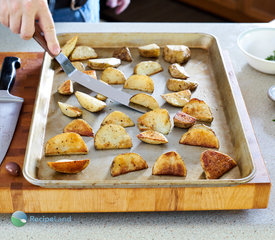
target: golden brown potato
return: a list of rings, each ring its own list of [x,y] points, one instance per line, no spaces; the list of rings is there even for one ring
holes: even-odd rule
[[[45,147],[45,154],[46,156],[53,155],[58,155],[79,154],[86,154],[88,153],[88,149],[85,143],[79,134],[71,132],[67,133],[62,133],[55,136],[48,140]]]
[[[74,90],[73,89],[73,85],[71,80],[70,79],[66,81],[61,84],[58,89],[58,92],[63,95],[69,95],[73,94]]]
[[[74,173],[78,173],[85,169],[89,164],[89,159],[80,160],[76,160],[62,159],[63,160],[58,160],[55,162],[47,162],[48,166],[54,170],[61,173],[68,173],[72,174]]]
[[[170,117],[168,112],[166,109],[162,109],[158,108],[144,114],[140,117],[139,117],[137,121],[137,125],[140,131],[151,130],[149,129],[157,131],[163,134],[167,134],[170,132],[171,126]]]
[[[82,92],[76,91],[75,94],[76,97],[81,106],[91,112],[96,112],[100,111],[104,108],[106,107],[106,103],[97,99],[96,98],[91,96],[87,94]]]
[[[191,91],[189,90],[184,90],[182,91],[181,91],[173,93],[169,93],[161,95],[161,97],[165,100],[171,105],[177,107],[182,107],[186,105],[190,99],[191,95]]]
[[[178,112],[177,112],[173,119],[174,123],[175,128],[176,127],[183,128],[188,128],[194,125],[196,121],[196,118],[193,117],[187,114],[180,111]]]
[[[201,165],[205,173],[207,179],[215,179],[220,178],[223,174],[227,172],[233,168],[237,165],[236,161],[229,156],[223,153],[209,149],[205,151],[201,154],[200,162],[201,160]]]
[[[210,128],[202,124],[196,124],[190,128],[185,134],[183,134],[180,140],[180,143],[189,145],[206,147],[211,148],[219,148],[219,141],[214,131]]]
[[[95,148],[99,150],[100,148],[101,150],[108,149],[119,149],[130,148],[132,147],[132,143],[131,138],[123,127],[119,125],[113,124],[106,124],[99,129],[95,136],[94,143]]]
[[[140,94],[135,94],[132,98],[131,96],[130,102],[136,104],[140,105],[153,110],[159,108],[159,105],[157,101],[150,95],[143,93],[138,93]]]
[[[92,59],[88,60],[87,64],[91,69],[98,70],[103,70],[109,67],[117,67],[121,64],[121,60],[117,58],[103,58],[99,59]]]
[[[120,154],[114,158],[114,159],[111,166],[111,174],[113,177],[130,172],[136,171],[148,168],[148,166],[146,162],[139,154],[135,153],[123,153],[125,154]]]
[[[157,73],[163,71],[163,69],[161,65],[157,62],[153,61],[142,61],[135,66],[134,70],[134,74],[143,75],[147,75],[149,76]]]
[[[61,52],[67,57],[69,57],[72,52],[74,49],[76,45],[78,38],[77,34],[76,36],[75,36],[71,39],[67,41],[63,47],[61,48]]]
[[[118,111],[113,111],[105,117],[101,124],[101,126],[108,124],[115,124],[119,125],[123,127],[130,127],[135,125],[133,121],[131,120],[129,116],[122,112]]]
[[[168,90],[176,92],[190,89],[191,91],[196,89],[198,85],[197,83],[191,81],[178,79],[170,78],[167,82],[167,88]]]
[[[131,62],[132,62],[132,57],[130,51],[128,47],[123,47],[119,49],[116,49],[113,54],[114,59],[115,58],[118,58],[124,61]]]
[[[154,91],[154,83],[152,79],[148,76],[144,75],[133,75],[129,77],[124,84],[124,88],[126,89],[130,89],[143,91],[151,93]]]
[[[103,95],[98,93],[96,96],[97,99],[102,101],[106,101],[107,99],[107,97]]]
[[[186,79],[190,77],[188,73],[186,71],[184,67],[177,63],[174,63],[169,66],[168,70],[171,76],[174,78]]]
[[[80,71],[84,71],[85,69],[85,68],[82,62],[74,61],[76,62],[71,62],[74,67],[78,70]]]
[[[164,52],[163,54],[164,60],[170,63],[183,63],[187,62],[190,58],[191,56],[191,52],[189,48],[187,46],[183,45],[166,45],[164,48]]]
[[[138,47],[138,49],[140,56],[145,57],[159,57],[160,53],[160,48],[157,44],[153,43],[153,44],[146,45]]]
[[[81,110],[78,108],[69,104],[64,103],[60,102],[58,102],[59,107],[63,114],[69,117],[78,117],[82,115],[82,110]]]
[[[94,70],[86,70],[82,72],[84,73],[95,79],[97,79],[96,71]]]
[[[108,67],[103,71],[101,76],[101,80],[109,84],[124,84],[126,80],[126,78],[123,72],[118,69],[112,67]]]
[[[75,119],[66,125],[63,131],[64,132],[73,132],[77,133],[82,136],[83,136],[93,137],[94,136],[92,128],[85,120],[81,119]]]
[[[183,112],[188,114],[194,117],[199,121],[202,121],[211,123],[213,120],[213,116],[211,111],[208,105],[202,100],[200,100],[196,98],[192,98],[183,108]]]
[[[152,130],[146,130],[148,131],[141,132],[141,133],[137,135],[137,138],[146,143],[157,145],[158,144],[163,144],[168,143],[168,141],[166,137],[162,134],[156,131]]]
[[[70,56],[70,60],[72,61],[81,60],[85,60],[90,59],[97,58],[97,54],[94,49],[88,46],[77,46],[73,51]]]
[[[184,162],[180,155],[177,152],[171,151],[163,154],[157,159],[153,167],[152,172],[153,175],[168,175],[181,176],[186,177],[187,173],[187,170]]]

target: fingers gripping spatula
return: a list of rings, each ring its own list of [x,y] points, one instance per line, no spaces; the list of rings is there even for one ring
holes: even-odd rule
[[[133,109],[140,112],[144,113],[146,110],[142,106],[134,105],[130,103],[131,95],[125,92],[119,90],[101,82],[76,69],[65,55],[61,51],[56,57],[51,53],[47,46],[47,44],[42,31],[36,22],[35,28],[35,32],[33,37],[51,57],[55,58],[69,78],[74,81],[87,88],[92,90],[97,93],[99,93],[113,100]]]
[[[20,67],[20,59],[16,57],[6,57],[4,60],[1,71],[0,80],[0,164],[1,164],[6,154],[13,136],[15,128],[16,128],[17,122],[22,105],[23,101],[23,98],[17,97],[10,94],[9,92],[15,80],[16,73],[16,69]]]

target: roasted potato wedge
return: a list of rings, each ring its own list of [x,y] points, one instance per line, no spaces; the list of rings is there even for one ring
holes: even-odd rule
[[[76,160],[62,159],[63,160],[58,160],[55,162],[47,162],[48,166],[57,172],[64,173],[70,173],[68,174],[78,173],[85,169],[89,164],[89,159],[80,160]]]
[[[183,108],[182,111],[194,117],[199,121],[202,121],[211,123],[213,120],[213,116],[211,111],[208,105],[202,100],[200,100],[196,98],[192,98]]]
[[[167,82],[167,88],[168,90],[176,92],[190,89],[191,91],[196,89],[198,85],[197,83],[191,81],[178,79],[170,78]]]
[[[77,34],[76,36],[75,36],[71,39],[67,41],[63,47],[61,48],[61,52],[67,57],[69,57],[72,52],[74,49],[76,45],[78,38]]]
[[[53,155],[58,155],[79,154],[86,154],[88,153],[88,149],[85,143],[79,134],[71,132],[67,133],[62,133],[55,136],[47,141],[45,148],[45,154],[46,156]]]
[[[207,179],[216,179],[220,178],[223,174],[227,172],[233,168],[237,165],[236,161],[226,154],[213,150],[208,149],[202,153],[200,158],[201,164],[202,167],[205,173]]]
[[[173,119],[174,123],[175,128],[176,127],[183,128],[188,128],[194,125],[196,121],[196,118],[193,117],[187,114],[180,111],[178,112],[177,112]]]
[[[76,107],[66,103],[58,102],[59,107],[62,113],[67,116],[70,117],[78,117],[82,115],[82,110]]]
[[[148,76],[144,75],[133,75],[129,77],[124,84],[123,88],[124,87],[126,89],[130,89],[143,91],[151,93],[154,91],[154,83],[152,79]]]
[[[140,56],[145,57],[159,57],[160,53],[160,48],[157,44],[153,43],[153,44],[146,45],[138,47],[138,49]]]
[[[134,74],[141,75],[147,75],[149,76],[157,73],[163,71],[163,69],[161,65],[157,62],[153,61],[142,61],[135,66],[134,70]]]
[[[133,59],[132,58],[130,51],[128,47],[121,47],[123,48],[116,49],[113,54],[113,57],[116,58],[121,59],[123,61],[132,62]]]
[[[139,117],[137,121],[137,125],[140,131],[150,130],[154,130],[159,132],[163,134],[167,134],[170,132],[171,126],[170,117],[168,112],[166,109],[162,109],[158,108],[144,114],[140,117]]]
[[[148,168],[148,166],[146,162],[139,154],[135,153],[123,153],[125,154],[120,154],[114,158],[114,159],[111,166],[111,174],[113,177],[130,172],[136,171]]]
[[[106,101],[107,99],[107,97],[103,95],[98,93],[96,96],[97,99],[102,101]]]
[[[141,133],[137,135],[137,138],[144,142],[149,144],[153,144],[155,145],[168,143],[168,141],[166,137],[162,134],[156,131],[152,130],[146,130],[148,131],[141,132]]]
[[[153,110],[159,108],[159,104],[158,103],[155,99],[155,98],[150,95],[143,93],[138,93],[140,94],[135,94],[135,95],[131,97],[130,102],[136,104],[140,105]]]
[[[187,46],[183,45],[166,45],[164,48],[163,56],[165,61],[169,62],[170,63],[184,63],[188,61],[189,60],[191,56],[191,52],[189,48]]]
[[[63,95],[69,95],[73,94],[74,91],[72,82],[69,78],[69,80],[67,80],[60,85],[58,89],[58,92]]]
[[[118,149],[131,148],[132,146],[132,142],[131,138],[123,127],[119,125],[113,124],[107,124],[105,125],[100,127],[98,131],[95,136],[94,143],[95,148],[99,150],[100,148],[101,150],[108,149]]]
[[[97,58],[97,54],[94,49],[88,46],[77,46],[73,51],[70,56],[70,60],[72,61],[81,60],[85,60],[90,59]]]
[[[169,175],[186,177],[187,173],[187,170],[184,162],[180,155],[176,152],[175,151],[171,151],[163,154],[157,159],[153,167],[152,172],[153,175]]]
[[[75,97],[76,95],[78,101],[82,107],[91,112],[96,112],[100,111],[104,108],[106,107],[106,103],[97,99],[97,98],[91,96],[87,94],[82,92],[76,91],[75,93]]]
[[[75,119],[66,125],[63,131],[64,133],[67,132],[73,132],[77,133],[82,136],[94,137],[92,136],[94,136],[92,128],[85,120],[81,119]]]
[[[202,124],[196,124],[190,128],[185,134],[183,134],[180,140],[180,143],[183,144],[189,145],[206,147],[211,148],[219,148],[219,141],[215,133],[211,128],[206,126]]]
[[[76,61],[74,62],[72,62],[72,64],[77,70],[81,71],[85,71],[85,68],[82,62]]]
[[[95,79],[97,79],[96,71],[94,70],[86,70],[82,72],[84,73]]]
[[[191,91],[189,90],[185,90],[181,91],[173,93],[169,93],[161,95],[162,98],[168,103],[173,106],[178,107],[182,107],[189,102],[191,95]]]
[[[174,63],[169,66],[168,70],[171,76],[174,78],[186,79],[190,77],[188,73],[186,71],[184,67],[177,63]]]
[[[91,69],[98,70],[103,70],[109,67],[117,67],[121,64],[121,60],[117,58],[103,58],[99,59],[92,59],[88,60],[87,64]]]
[[[126,78],[123,72],[118,69],[112,67],[108,67],[103,71],[101,76],[101,80],[109,84],[124,84],[126,80]]]
[[[123,127],[130,127],[135,125],[134,123],[129,116],[122,112],[118,111],[113,111],[105,117],[101,124],[101,126],[108,124],[114,124],[119,125]]]

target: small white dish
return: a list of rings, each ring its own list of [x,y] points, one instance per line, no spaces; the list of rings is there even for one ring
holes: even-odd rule
[[[275,85],[274,85],[270,87],[268,91],[268,95],[271,100],[275,101]]]
[[[264,28],[257,28],[251,29],[240,34],[238,38],[238,45],[241,50],[244,54],[246,58],[248,63],[254,68],[259,71],[270,74],[275,74],[275,61],[264,60],[269,56],[273,55],[273,51],[275,51],[275,28],[268,27]]]

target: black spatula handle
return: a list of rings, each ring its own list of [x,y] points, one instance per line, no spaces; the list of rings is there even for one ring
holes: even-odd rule
[[[16,69],[20,68],[21,62],[20,58],[14,57],[5,57],[4,62],[3,61],[0,77],[0,90],[5,90],[10,91],[10,90],[14,83],[16,74]]]

